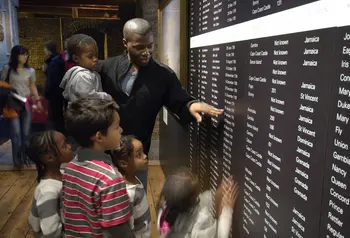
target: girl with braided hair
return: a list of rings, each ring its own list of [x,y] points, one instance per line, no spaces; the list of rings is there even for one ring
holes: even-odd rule
[[[66,144],[65,136],[61,133],[56,131],[44,131],[32,135],[27,143],[26,150],[26,154],[31,162],[35,163],[38,173],[38,184],[34,193],[34,197],[30,214],[28,220],[31,227],[36,236],[34,237],[62,237],[63,233],[63,228],[60,213],[60,198],[62,187],[62,175],[60,171],[60,164],[70,162],[73,158],[73,154],[70,145]]]

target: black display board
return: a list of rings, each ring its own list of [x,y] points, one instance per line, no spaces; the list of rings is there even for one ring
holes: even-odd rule
[[[281,11],[312,2],[317,0],[216,0],[189,0],[190,18],[190,25],[189,34],[191,37],[215,30],[230,26],[244,22]]]
[[[296,237],[300,238],[333,237],[348,237],[350,233],[350,181],[349,125],[350,111],[350,26],[343,20],[350,14],[348,1],[276,0],[189,0],[189,65],[188,92],[200,100],[226,110],[219,118],[204,118],[202,123],[193,123],[186,129],[177,125],[172,118],[168,120],[169,125],[161,124],[161,154],[172,157],[174,161],[181,157],[188,158],[185,162],[199,177],[202,190],[217,188],[222,178],[233,174],[240,184],[240,195],[236,212],[233,232],[235,237]]]

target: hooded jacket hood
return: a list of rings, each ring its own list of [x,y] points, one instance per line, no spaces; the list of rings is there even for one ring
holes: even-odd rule
[[[61,82],[60,87],[64,90],[62,94],[65,99],[69,102],[73,102],[79,98],[88,97],[96,97],[109,99],[111,98],[108,94],[103,92],[101,80],[100,76],[97,72],[89,70],[79,66],[75,66],[68,71],[63,78]]]

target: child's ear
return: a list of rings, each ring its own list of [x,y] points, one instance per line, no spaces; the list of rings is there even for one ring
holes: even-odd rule
[[[118,162],[118,166],[123,169],[125,169],[123,170],[127,169],[128,165],[128,162],[123,160],[119,160]]]
[[[46,155],[44,158],[45,161],[47,161],[47,163],[52,163],[56,162],[57,158],[55,156],[48,154],[50,155]]]
[[[102,143],[103,139],[103,136],[101,132],[99,131],[97,132],[96,133],[96,134],[90,138],[92,140],[98,143]]]
[[[72,56],[73,61],[76,63],[78,63],[78,58],[74,53]]]

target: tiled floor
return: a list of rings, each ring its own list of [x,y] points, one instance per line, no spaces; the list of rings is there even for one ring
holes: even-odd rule
[[[0,238],[5,237],[19,238],[30,237],[34,237],[29,228],[27,221],[27,219],[31,206],[34,190],[37,184],[36,181],[36,170],[28,170],[26,171],[0,171]],[[148,192],[147,195],[151,210],[152,222],[152,238],[160,237],[158,236],[156,224],[156,207],[158,203],[161,190],[165,178],[160,166],[149,166]]]

